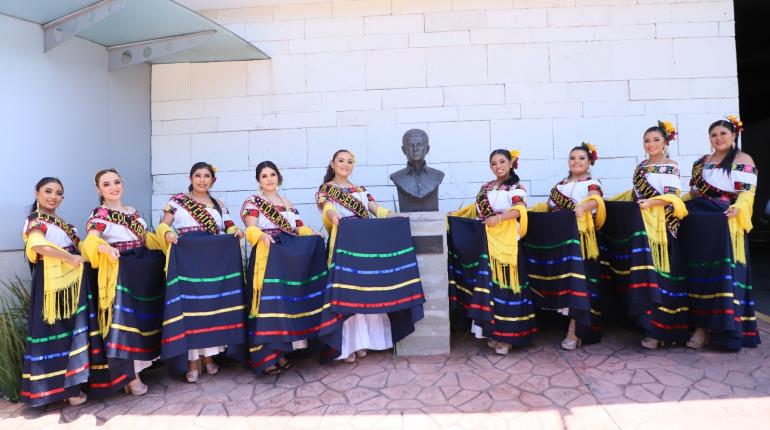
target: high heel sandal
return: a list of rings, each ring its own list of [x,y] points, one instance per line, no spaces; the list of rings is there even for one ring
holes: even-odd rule
[[[561,341],[561,348],[565,350],[574,350],[582,345],[582,340],[575,336],[575,328],[570,328],[567,333],[567,337]],[[574,338],[569,338],[570,333]]]
[[[352,353],[347,357],[342,360],[346,363],[354,363],[356,360],[356,354],[354,353]]]
[[[262,370],[265,375],[273,376],[278,375],[282,372],[282,368],[278,365],[274,365]]]
[[[206,372],[210,375],[214,375],[218,373],[220,369],[218,365],[217,364],[212,362],[213,363],[209,363],[205,364]]]
[[[665,342],[653,338],[647,337],[646,337],[642,339],[640,343],[643,348],[648,349],[658,349],[656,348],[661,347],[665,346]]]
[[[491,339],[490,338],[487,342],[487,346],[492,349],[496,349],[499,344],[499,342],[495,340]]]
[[[707,331],[703,330],[704,335],[701,337],[696,336],[698,331],[695,332],[686,343],[686,347],[693,349],[701,349],[709,344],[709,336]]]
[[[197,363],[196,367],[198,367],[194,370],[188,369],[188,371],[186,374],[186,379],[188,383],[195,383],[198,381],[200,373],[200,362],[199,360],[195,360]]]
[[[124,387],[125,393],[135,396],[141,396],[147,393],[149,387],[145,384],[143,384],[138,378],[133,380],[128,384]]]
[[[359,351],[355,351],[355,356],[358,358],[363,358],[367,356],[367,350],[357,350]]]
[[[82,404],[86,402],[87,400],[87,395],[81,392],[80,392],[78,396],[69,397],[66,401],[70,404],[68,405],[74,406]]]
[[[495,353],[501,355],[506,355],[510,352],[511,348],[511,346],[512,345],[501,342],[497,342],[496,346],[495,347]]]

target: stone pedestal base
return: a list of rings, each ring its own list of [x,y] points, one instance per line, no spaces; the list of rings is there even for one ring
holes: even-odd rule
[[[447,265],[446,216],[440,212],[412,212],[403,214],[409,216],[411,229],[416,251],[419,270],[426,299],[424,306],[425,318],[417,323],[415,332],[397,344],[398,355],[403,356],[430,355],[448,354],[450,350],[450,336]]]

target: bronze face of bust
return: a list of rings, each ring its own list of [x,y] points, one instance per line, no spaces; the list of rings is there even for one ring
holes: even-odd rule
[[[427,133],[419,129],[410,129],[402,136],[402,151],[407,159],[407,167],[392,174],[390,178],[397,188],[399,199],[399,211],[406,212],[438,211],[438,188],[443,179],[444,175],[442,171],[427,167],[425,159],[430,147]]]

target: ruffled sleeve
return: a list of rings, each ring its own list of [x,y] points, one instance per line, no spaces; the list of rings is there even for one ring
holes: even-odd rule
[[[253,196],[252,196],[244,202],[241,209],[240,214],[242,220],[245,224],[245,217],[249,216],[257,218],[259,217],[259,212],[253,200]]]
[[[603,191],[601,182],[597,179],[593,179],[586,180],[587,192],[589,193],[592,191],[598,191],[600,196],[603,196]]]
[[[748,164],[735,164],[731,174],[734,184],[734,188],[736,192],[748,191],[756,194],[756,190],[758,178],[758,171],[756,167]]]
[[[512,206],[520,205],[522,204],[526,204],[526,199],[527,193],[525,188],[518,184],[511,189],[511,200]]]

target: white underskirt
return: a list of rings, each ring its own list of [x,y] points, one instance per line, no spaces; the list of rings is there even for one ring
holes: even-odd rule
[[[191,361],[198,360],[199,356],[208,357],[214,356],[226,350],[226,346],[217,346],[213,347],[194,349],[188,350],[188,360]]]
[[[147,368],[151,367],[152,363],[160,359],[159,355],[153,359],[148,361],[146,360],[134,360],[134,370],[137,375],[143,370]]]
[[[296,350],[308,348],[308,341],[306,340],[300,340],[298,341],[294,341],[292,342],[292,346],[293,350]]]
[[[385,350],[393,347],[392,335],[389,317],[387,314],[355,314],[347,319],[343,325],[341,354],[338,359],[343,359],[358,350]]]

